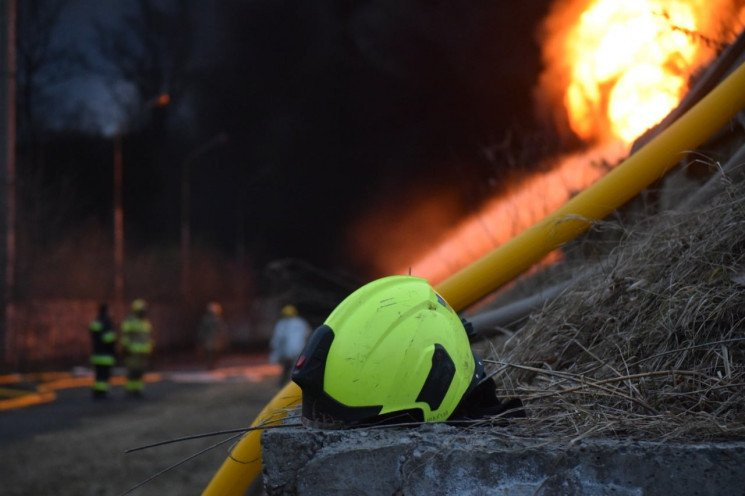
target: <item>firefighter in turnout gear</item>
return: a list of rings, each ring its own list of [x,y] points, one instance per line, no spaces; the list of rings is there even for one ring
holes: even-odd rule
[[[92,340],[92,346],[93,350],[90,360],[95,369],[95,378],[92,388],[92,392],[94,399],[105,398],[108,393],[111,370],[115,363],[116,340],[117,338],[115,329],[109,314],[107,304],[104,303],[99,306],[98,314],[95,320],[90,323],[89,328]]]
[[[122,323],[122,344],[125,355],[125,365],[127,369],[127,380],[124,386],[128,393],[134,396],[141,396],[144,388],[143,376],[146,369],[153,349],[152,330],[151,324],[146,317],[147,304],[143,299],[137,299],[132,302],[131,312]]]

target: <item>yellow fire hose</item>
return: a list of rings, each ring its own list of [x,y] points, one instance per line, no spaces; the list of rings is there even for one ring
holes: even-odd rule
[[[462,309],[474,303],[525,271],[551,251],[585,231],[594,221],[602,219],[661,177],[683,158],[684,153],[694,150],[725,125],[745,106],[745,64],[742,64],[703,99],[656,137],[597,182],[570,200],[556,211],[509,241],[442,282],[437,288],[454,309]]]
[[[663,175],[682,158],[683,154],[696,148],[730,121],[732,117],[745,107],[745,65],[744,63],[705,97],[674,123],[608,174],[555,212],[503,245],[442,282],[437,289],[456,311],[463,310],[523,272],[551,251],[585,231],[593,221],[603,218],[626,202]],[[236,496],[244,494],[261,470],[260,430],[249,432],[232,451],[202,494],[209,496]],[[279,423],[289,410],[301,403],[301,389],[291,381],[264,408],[252,425]]]
[[[262,467],[260,439],[262,430],[249,431],[232,450],[229,457],[225,460],[204,491],[203,495],[224,496],[232,495],[236,496],[243,495],[259,474]],[[251,425],[253,427],[260,425],[268,425],[280,423],[286,416],[289,410],[300,404],[302,396],[301,390],[294,382],[289,381],[262,410]]]

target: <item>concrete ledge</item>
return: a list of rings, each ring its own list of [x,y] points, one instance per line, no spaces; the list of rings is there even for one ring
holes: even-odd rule
[[[462,429],[441,425],[428,425],[413,429],[386,429],[335,431],[299,428],[268,430],[262,435],[265,492],[270,496],[279,495],[485,495],[543,496],[556,495],[582,496],[599,495],[745,495],[745,442],[689,444],[600,440],[586,440],[571,446],[497,435],[490,429]]]

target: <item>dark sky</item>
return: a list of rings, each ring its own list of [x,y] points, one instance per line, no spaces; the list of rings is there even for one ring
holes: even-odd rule
[[[220,2],[153,2],[164,16],[144,23],[163,50],[161,62],[167,65],[155,79],[174,99],[161,116],[150,116],[140,147],[152,145],[136,172],[154,185],[128,200],[136,239],[170,242],[177,239],[180,166],[192,155],[192,219],[196,239],[231,253],[242,231],[250,256],[259,266],[275,258],[298,257],[324,267],[364,272],[367,264],[350,252],[350,235],[362,220],[380,215],[378,222],[398,223],[397,209],[409,209],[423,197],[450,206],[424,227],[413,225],[411,236],[434,236],[498,189],[507,164],[487,151],[511,136],[507,146],[516,148],[539,130],[533,118],[532,93],[540,68],[534,30],[547,10],[550,0],[453,2],[401,0],[261,0]],[[86,67],[49,91],[57,100],[56,112],[48,113],[59,127],[69,126],[74,113],[77,123],[104,135],[133,126],[132,107],[142,106],[152,95],[139,94],[137,85],[112,71],[100,47],[102,30],[111,37],[130,28],[140,12],[137,1],[72,0],[67,3],[57,34],[60,44],[77,47],[89,59]],[[194,157],[194,152],[223,132],[229,140]],[[190,21],[180,20],[177,13],[185,5]],[[132,54],[143,50],[132,36]],[[179,37],[185,37],[188,51],[180,51]],[[384,236],[378,249],[387,248]]]

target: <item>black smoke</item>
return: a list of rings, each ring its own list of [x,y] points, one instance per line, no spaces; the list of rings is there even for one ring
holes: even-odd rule
[[[300,257],[326,267],[351,261],[341,242],[347,229],[373,202],[405,205],[409,197],[427,190],[456,189],[464,212],[497,190],[506,170],[516,165],[517,154],[540,155],[545,147],[539,140],[530,142],[541,128],[533,119],[531,93],[539,71],[539,51],[534,38],[535,27],[546,12],[548,1],[514,2],[427,2],[408,0],[262,1],[217,3],[216,30],[210,57],[212,65],[199,82],[199,119],[202,136],[226,131],[232,143],[226,159],[230,172],[220,173],[212,166],[203,184],[205,200],[216,191],[229,191],[241,208],[252,251],[260,259]],[[220,214],[201,210],[203,228],[215,218],[231,217],[232,204],[221,204]]]
[[[403,0],[223,0],[219,2],[132,0],[108,9],[94,2],[89,5],[99,19],[91,31],[96,35],[67,53],[67,73],[96,77],[115,97],[128,87],[119,113],[128,117],[119,127],[123,142],[125,227],[128,256],[158,249],[144,260],[166,260],[162,294],[170,294],[177,281],[183,174],[188,164],[190,189],[189,210],[194,253],[218,253],[229,267],[245,260],[256,274],[274,259],[297,258],[326,269],[345,269],[361,278],[376,275],[348,242],[362,220],[380,216],[377,225],[396,224],[415,203],[448,204],[448,215],[427,220],[427,239],[413,240],[427,247],[438,232],[500,190],[509,174],[553,150],[553,133],[534,117],[532,94],[541,67],[535,31],[548,9],[549,0],[456,2]],[[84,240],[90,223],[98,226],[101,271],[110,263],[113,139],[97,133],[89,108],[72,113],[48,98],[37,122],[54,115],[55,127],[41,130],[19,145],[20,223],[34,228],[19,235],[27,252],[40,251],[26,262],[29,274],[49,252],[74,233]],[[49,32],[54,48],[54,36],[84,31],[77,18],[65,19],[65,6],[59,28]],[[68,96],[82,94],[82,101],[95,101],[73,77],[68,83]],[[372,250],[395,246],[383,229]],[[171,95],[169,106],[157,107],[152,99],[163,91]],[[78,16],[88,4],[82,1],[77,8]],[[144,268],[164,262],[140,262]]]

